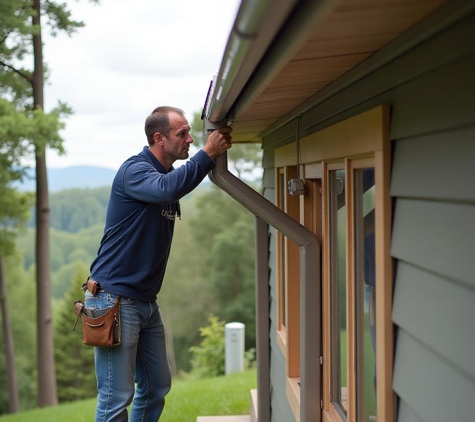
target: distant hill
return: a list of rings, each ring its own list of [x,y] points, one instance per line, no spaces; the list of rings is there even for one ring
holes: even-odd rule
[[[111,169],[91,166],[74,166],[63,168],[48,168],[48,183],[50,192],[56,192],[67,189],[80,188],[94,188],[110,186],[117,171]],[[28,176],[23,183],[17,185],[20,190],[25,191],[35,191],[36,187],[34,172],[34,168],[28,169]]]

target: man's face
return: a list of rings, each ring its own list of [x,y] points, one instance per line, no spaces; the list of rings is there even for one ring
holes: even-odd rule
[[[163,149],[168,158],[173,161],[188,158],[190,144],[194,141],[190,134],[190,125],[185,117],[172,111],[169,115],[171,129],[167,136],[162,134],[163,142]]]

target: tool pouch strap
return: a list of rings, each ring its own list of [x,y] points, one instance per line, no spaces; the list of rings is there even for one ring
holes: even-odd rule
[[[100,283],[90,278],[88,278],[86,282],[83,284],[81,288],[85,291],[88,290],[91,294],[96,295],[97,292],[101,289],[100,284]]]

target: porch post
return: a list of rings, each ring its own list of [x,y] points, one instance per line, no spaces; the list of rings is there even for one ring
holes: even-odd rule
[[[255,246],[256,262],[255,267],[256,289],[256,334],[257,382],[258,388],[257,392],[258,402],[257,406],[258,422],[270,422],[270,356],[269,331],[270,327],[269,322],[269,283],[268,276],[269,272],[268,261],[268,224],[256,215],[255,218]]]

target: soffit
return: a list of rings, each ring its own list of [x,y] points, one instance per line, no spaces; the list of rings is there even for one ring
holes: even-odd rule
[[[327,13],[298,49],[292,52],[289,59],[271,79],[267,81],[265,86],[261,86],[251,102],[239,115],[234,117],[233,128],[233,142],[260,142],[260,133],[304,102],[330,83],[366,59],[445,3],[448,0],[343,0]]]

